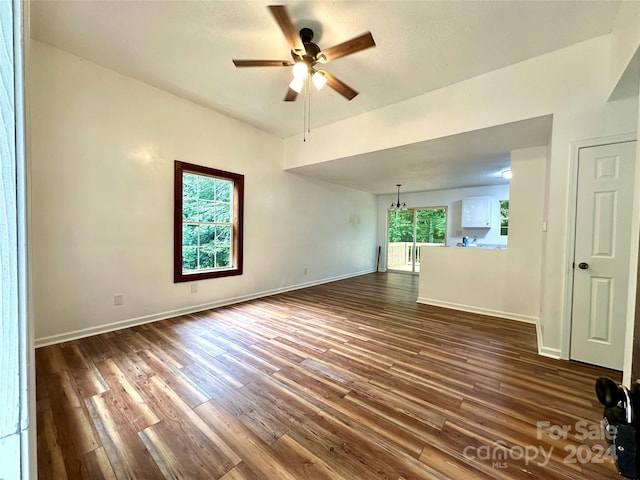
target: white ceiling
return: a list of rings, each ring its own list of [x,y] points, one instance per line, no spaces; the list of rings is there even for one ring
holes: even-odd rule
[[[372,32],[378,46],[328,63],[324,68],[358,91],[360,95],[350,102],[328,88],[313,94],[311,101],[311,120],[313,128],[373,110],[502,67],[610,32],[621,1],[552,1],[531,0],[509,1],[415,1],[284,1],[297,28],[310,27],[315,31],[314,41],[324,49],[368,31]],[[135,1],[87,0],[83,1],[31,0],[31,34],[34,38],[282,137],[302,133],[302,102],[282,102],[291,75],[290,68],[235,68],[230,59],[291,59],[287,42],[267,8],[268,2],[244,1]],[[468,159],[454,158],[455,149],[443,154],[439,162],[428,166],[417,166],[434,155],[424,154],[422,147],[408,147],[396,153],[419,175],[423,170],[431,175],[447,168],[442,158],[449,157],[447,164],[459,173],[465,168],[455,168],[455,164],[468,165]],[[354,177],[363,171],[346,170],[364,160],[356,158],[340,166],[342,175]],[[375,192],[383,191],[382,186],[371,178],[371,183],[360,182],[357,188]],[[304,173],[328,178],[336,177],[328,165],[324,173],[310,167]],[[492,153],[509,151],[504,146],[495,144]]]

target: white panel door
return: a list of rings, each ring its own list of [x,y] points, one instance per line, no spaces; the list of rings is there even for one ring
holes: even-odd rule
[[[629,262],[635,155],[635,142],[622,143],[579,149],[578,178],[574,263],[574,279],[571,342],[571,359],[619,370],[623,368]]]

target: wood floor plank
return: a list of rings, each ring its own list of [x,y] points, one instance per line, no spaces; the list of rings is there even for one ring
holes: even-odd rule
[[[567,452],[580,447],[594,454],[605,445],[603,439],[582,439],[577,426],[597,429],[602,413],[594,392],[594,380],[601,375],[620,383],[620,372],[538,356],[534,325],[418,304],[416,276],[377,273],[169,319],[37,349],[36,356],[39,479],[138,479],[241,480],[380,480],[489,480],[606,480],[619,478],[611,461],[570,463]],[[517,455],[526,449],[549,452],[543,463]],[[570,428],[565,437],[551,437],[539,424]]]
[[[233,465],[239,464],[242,459],[225,441],[200,418],[190,406],[181,399],[179,395],[158,377],[153,377],[147,382],[143,393],[148,402],[154,407],[155,411],[165,424],[170,424],[176,432],[182,432],[174,436],[174,441],[178,442],[195,433],[201,434],[209,440],[212,454],[217,452],[224,463],[229,462]]]
[[[123,414],[118,402],[111,397],[109,391],[102,394],[94,396],[86,400],[87,406],[100,437],[105,450],[110,460],[111,465],[118,480],[144,480],[156,478],[163,478],[161,472],[131,424]]]
[[[285,461],[298,480],[340,480],[344,478],[326,462],[314,455],[292,439],[288,435],[284,435],[272,445],[272,449]]]
[[[84,455],[82,459],[82,472],[81,477],[84,478],[99,480],[116,480],[117,478],[106,453],[103,447],[100,447]]]
[[[409,480],[426,479],[442,479],[446,478],[431,467],[421,463],[413,457],[395,448],[383,438],[370,434],[366,431],[350,427],[350,421],[342,422],[343,417],[322,411],[307,425],[307,436],[313,435],[317,441],[312,444],[316,454],[332,465],[341,465],[340,474],[347,473],[358,478],[384,479],[389,478],[401,478]],[[329,445],[328,449],[318,450],[315,444],[320,443],[320,439]],[[301,442],[301,437],[293,437],[297,441]]]
[[[37,405],[37,457],[39,478],[45,480],[66,480],[68,476],[66,471],[64,455],[59,443],[54,417],[48,399],[40,399]]]
[[[197,479],[218,478],[234,467],[233,463],[200,431],[194,429],[187,435],[183,434],[189,426],[179,422],[162,422],[144,429],[139,435],[143,442],[162,472],[165,478],[172,479]]]
[[[254,472],[260,472],[268,478],[287,480],[296,480],[295,476],[278,456],[240,421],[212,400],[195,408],[196,413],[213,429],[223,438],[224,442],[228,444]]]
[[[135,430],[139,431],[160,421],[159,419],[149,407],[141,396],[139,390],[128,379],[119,368],[113,359],[107,359],[96,364],[96,368],[100,371],[103,377],[110,388],[108,398],[113,400],[114,405],[126,405],[127,408],[122,409],[121,413],[129,420]]]
[[[441,450],[427,443],[424,447],[420,455],[420,461],[426,464],[433,465],[435,469],[444,475],[448,478],[475,480],[488,480],[495,477],[476,468],[464,459],[460,459],[454,456],[448,455]]]
[[[65,461],[79,460],[82,455],[93,450],[100,445],[87,410],[68,371],[64,370],[51,376],[46,380],[52,414],[54,415],[58,440],[65,456]]]
[[[36,349],[36,361],[43,374],[49,374],[60,373],[68,369],[69,367],[62,351],[63,345],[53,345],[48,348],[40,349]]]
[[[305,419],[318,413],[321,409],[317,402],[299,393],[296,389],[292,389],[286,384],[271,377],[264,377],[258,382],[251,383],[243,389],[252,392],[253,396],[258,396],[270,402],[272,409],[285,417],[290,417],[290,425],[295,425],[299,423],[303,423]]]
[[[268,477],[265,477],[262,473],[258,471],[253,471],[246,463],[242,462],[236,466],[219,479],[222,480],[268,480]]]

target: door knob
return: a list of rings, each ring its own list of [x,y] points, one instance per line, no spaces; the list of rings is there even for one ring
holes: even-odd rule
[[[589,264],[584,262],[582,262],[578,264],[578,267],[583,270],[585,270],[589,268]]]

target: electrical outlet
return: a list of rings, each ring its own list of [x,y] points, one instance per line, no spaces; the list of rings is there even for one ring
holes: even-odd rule
[[[196,283],[191,283],[190,286],[191,293],[197,293],[198,291],[198,284]]]
[[[304,271],[304,275],[307,275],[308,271],[308,270],[305,266]]]
[[[113,303],[114,301],[114,306],[119,306],[123,305],[123,295],[121,294],[114,295]]]

